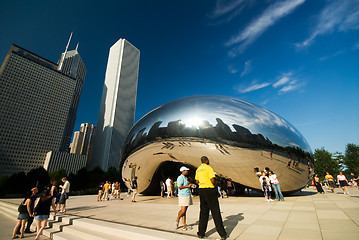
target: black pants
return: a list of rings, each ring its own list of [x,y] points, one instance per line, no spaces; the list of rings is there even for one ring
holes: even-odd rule
[[[200,188],[199,190],[200,202],[200,216],[199,221],[198,236],[204,236],[207,229],[208,220],[209,216],[209,210],[211,210],[211,212],[215,225],[217,231],[221,237],[226,237],[227,235],[226,231],[225,231],[221,215],[220,210],[217,194],[217,189],[215,188]]]
[[[29,217],[27,223],[27,225],[25,231],[28,231],[26,232],[30,231],[30,228],[33,222],[34,218],[35,217]]]

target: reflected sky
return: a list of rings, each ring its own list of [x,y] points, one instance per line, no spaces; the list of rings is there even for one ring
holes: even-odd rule
[[[274,143],[284,147],[290,146],[293,147],[298,147],[307,152],[311,153],[311,149],[302,135],[287,121],[265,108],[243,100],[229,97],[212,95],[206,95],[202,96],[195,96],[179,99],[165,104],[151,111],[138,121],[132,129],[129,136],[135,137],[139,131],[144,129],[143,133],[147,134],[155,122],[161,121],[160,127],[166,127],[170,122],[179,121],[187,127],[204,128],[206,124],[214,126],[218,123],[216,119],[219,118],[235,132],[233,125],[238,125],[246,128],[254,134],[261,134]]]

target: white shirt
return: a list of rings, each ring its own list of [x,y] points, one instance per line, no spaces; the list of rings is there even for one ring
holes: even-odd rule
[[[278,184],[279,182],[277,179],[276,174],[273,174],[269,176],[270,182],[273,184]]]
[[[346,179],[345,175],[337,175],[337,177],[340,181],[345,180],[346,180]]]
[[[172,186],[172,182],[170,178],[169,177],[166,181],[166,185],[168,186]]]
[[[66,181],[64,185],[63,184],[63,189],[61,193],[62,193],[62,194],[66,192],[67,193],[69,193],[70,185],[69,181]]]

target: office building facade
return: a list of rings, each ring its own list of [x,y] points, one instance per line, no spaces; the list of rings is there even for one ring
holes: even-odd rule
[[[73,141],[70,146],[70,153],[82,155],[89,155],[94,137],[95,127],[93,124],[87,123],[82,123],[80,129],[80,131],[76,131],[74,134]]]
[[[43,166],[47,152],[52,151],[58,151],[61,149],[66,149],[64,138],[68,138],[73,123],[74,111],[77,107],[74,97],[77,93],[81,93],[82,85],[78,83],[78,79],[84,79],[85,69],[81,59],[79,59],[78,75],[72,75],[58,68],[59,65],[37,55],[16,45],[12,45],[0,69],[0,175],[10,175],[14,173],[23,171],[27,172],[34,168]],[[70,65],[70,58],[64,56],[63,63]],[[75,55],[78,55],[77,50]]]
[[[137,89],[139,66],[140,51],[125,39],[119,39],[110,49],[107,66],[103,91],[99,113],[95,136],[94,145],[90,162],[89,167],[92,168],[99,165],[105,171],[112,166],[118,168],[121,157],[121,148],[127,134],[134,123]]]
[[[86,167],[87,160],[87,156],[85,155],[71,154],[71,153],[56,151],[51,151],[46,154],[46,156],[44,166],[45,169],[49,172],[57,171],[57,170],[61,169],[65,169],[67,174],[71,173],[75,174],[81,169]]]

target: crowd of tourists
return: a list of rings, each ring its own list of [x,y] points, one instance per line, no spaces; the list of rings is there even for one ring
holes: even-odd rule
[[[359,183],[359,178],[356,172],[351,172],[351,176],[352,176],[351,180],[348,180],[341,170],[335,179],[329,172],[326,172],[325,179],[326,180],[321,181],[317,173],[313,177],[312,185],[313,183],[313,185],[320,194],[324,194],[325,192],[323,189],[323,185],[327,186],[333,194],[335,192],[335,188],[339,186],[342,190],[344,195],[345,194],[350,195],[348,189],[349,185],[351,187],[356,187],[359,191],[359,186],[358,181]]]
[[[70,187],[70,183],[65,176],[62,180],[63,184],[57,186],[57,181],[52,180],[49,185],[45,187],[41,193],[39,193],[38,188],[34,187],[29,191],[25,194],[25,198],[20,204],[18,208],[19,213],[17,218],[17,222],[13,230],[12,239],[19,238],[17,237],[23,238],[25,233],[33,233],[31,230],[31,226],[34,220],[36,221],[36,235],[35,240],[39,238],[43,230],[47,225],[48,220],[50,215],[50,208],[52,207],[56,216],[57,212],[62,213],[66,213],[66,201],[68,198]]]

